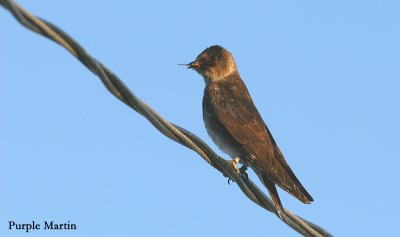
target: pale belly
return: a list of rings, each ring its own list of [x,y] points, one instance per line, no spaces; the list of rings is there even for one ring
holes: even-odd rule
[[[215,122],[212,120],[211,116],[208,112],[203,110],[203,120],[208,134],[211,138],[214,143],[218,146],[218,148],[227,154],[233,159],[235,158],[239,158],[242,156],[240,148],[240,146],[229,137],[229,134],[227,137],[227,131]]]

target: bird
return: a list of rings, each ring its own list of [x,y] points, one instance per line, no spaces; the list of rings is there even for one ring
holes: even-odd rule
[[[203,77],[205,84],[202,106],[203,112],[203,120],[208,134],[221,151],[227,154],[232,158],[231,163],[238,172],[244,171],[249,167],[254,171],[268,191],[276,209],[276,212],[281,219],[284,211],[276,186],[278,186],[305,204],[309,204],[314,200],[300,182],[286,161],[276,142],[257,109],[247,88],[240,76],[234,59],[231,53],[223,47],[218,45],[214,45],[205,49],[197,56],[195,60],[187,64],[187,68],[194,70]],[[236,168],[239,163],[243,165],[240,169]]]

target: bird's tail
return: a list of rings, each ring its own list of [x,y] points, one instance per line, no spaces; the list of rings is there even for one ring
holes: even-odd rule
[[[278,164],[275,164],[275,168],[279,170],[279,175],[273,175],[268,178],[267,174],[263,173],[259,176],[261,180],[269,180],[274,183],[287,192],[302,202],[306,204],[310,204],[313,200],[312,196],[310,195],[300,182],[291,169],[287,163],[283,155],[267,127],[266,127],[273,146],[274,152],[274,156]]]
[[[284,183],[279,181],[282,181],[278,179],[276,180],[271,180],[268,175],[262,173],[257,175],[261,181],[268,190],[271,196],[271,198],[273,198],[271,193],[276,193],[276,198],[278,202],[276,203],[280,203],[279,197],[276,190],[275,186],[275,184],[305,204],[309,204],[314,200],[311,196],[305,189],[293,173],[290,180],[287,176]],[[275,191],[270,187],[274,186],[273,187]]]
[[[282,213],[284,213],[284,209],[283,207],[279,196],[275,185],[268,177],[264,175],[258,174],[259,178],[267,189],[269,193],[274,205],[276,209],[276,214],[280,217],[278,218],[282,219]]]

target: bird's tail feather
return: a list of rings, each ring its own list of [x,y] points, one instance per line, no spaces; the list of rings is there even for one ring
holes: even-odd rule
[[[310,204],[313,200],[311,196],[305,189],[297,179],[296,177],[297,182],[293,182],[293,180],[291,180],[287,179],[287,183],[286,181],[285,184],[280,183],[278,179],[273,181],[269,178],[268,179],[268,175],[264,174],[260,173],[262,174],[258,174],[259,178],[268,190],[270,194],[272,199],[274,200],[274,195],[277,201],[273,203],[282,205],[277,192],[276,189],[275,184],[302,202],[306,204]],[[273,194],[276,193],[276,195]]]
[[[279,196],[275,185],[273,182],[264,175],[258,175],[260,179],[264,185],[267,189],[269,193],[277,212],[278,216],[282,219],[282,213],[284,213],[284,209],[283,207]]]
[[[308,193],[306,189],[304,188],[287,163],[282,153],[277,145],[268,128],[266,127],[267,131],[272,142],[274,151],[274,155],[279,164],[284,171],[280,173],[281,177],[276,177],[275,176],[276,180],[271,180],[280,187],[302,202],[306,204],[310,204],[313,200],[312,196]],[[266,176],[265,174],[261,176]]]

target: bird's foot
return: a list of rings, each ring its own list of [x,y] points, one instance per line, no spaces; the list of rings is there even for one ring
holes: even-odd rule
[[[240,170],[237,166],[240,160],[240,158],[236,157],[238,158],[234,158],[234,159],[229,161],[229,162],[233,167],[235,169],[238,175],[239,173],[240,175]]]
[[[240,158],[236,157],[238,158],[236,158],[232,160],[228,161],[233,167],[236,171],[239,176],[240,174],[240,170],[237,166],[238,162],[239,164]],[[228,183],[230,186],[230,181],[234,182],[234,180],[230,178],[228,178]]]
[[[242,177],[244,177],[247,181],[248,177],[248,174],[246,172],[247,168],[248,167],[244,165],[240,168],[239,169],[240,173]]]
[[[247,168],[248,167],[244,165],[239,168],[237,166],[240,160],[240,158],[236,158],[234,159],[229,161],[232,166],[233,166],[237,173],[237,175],[239,175],[243,178],[248,179],[248,174],[246,172]],[[228,183],[229,185],[231,180],[233,182],[235,181],[230,178],[228,178]]]

